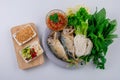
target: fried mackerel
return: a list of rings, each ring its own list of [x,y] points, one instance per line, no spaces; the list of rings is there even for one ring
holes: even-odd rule
[[[49,36],[47,40],[48,45],[52,51],[57,57],[62,59],[66,61],[67,59],[68,61],[68,58],[64,49],[64,48],[61,43],[59,39],[58,38],[58,32],[52,32]]]

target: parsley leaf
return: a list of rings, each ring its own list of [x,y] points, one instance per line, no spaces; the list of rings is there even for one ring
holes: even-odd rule
[[[52,14],[54,15],[50,15],[50,17],[49,17],[51,21],[54,21],[52,22],[57,23],[59,21],[58,18],[58,14],[56,13]]]

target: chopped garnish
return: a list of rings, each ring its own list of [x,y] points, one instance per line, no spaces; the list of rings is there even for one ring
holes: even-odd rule
[[[58,14],[56,13],[52,14],[54,15],[50,15],[50,20],[54,22],[55,23],[57,23],[59,21],[58,16]]]

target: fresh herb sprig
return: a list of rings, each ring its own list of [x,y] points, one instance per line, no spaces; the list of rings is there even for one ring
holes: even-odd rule
[[[57,23],[59,21],[58,18],[58,14],[56,13],[53,14],[49,16],[51,17],[49,17],[51,21],[54,21],[52,22]]]

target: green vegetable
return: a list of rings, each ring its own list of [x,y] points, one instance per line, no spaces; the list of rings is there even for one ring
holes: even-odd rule
[[[89,22],[88,25],[89,23],[88,27],[89,25],[87,32],[89,33],[87,34],[88,38],[90,38],[92,40],[93,44],[93,48],[91,54],[85,57],[84,56],[84,60],[86,60],[86,62],[89,62],[91,59],[93,62],[97,67],[98,68],[103,69],[105,68],[106,58],[105,58],[108,48],[109,45],[113,42],[113,38],[116,38],[117,36],[117,35],[112,33],[115,31],[117,23],[116,20],[112,20],[112,22],[110,19],[106,18],[106,12],[104,8],[102,9],[98,12],[96,11],[91,17],[88,21]]]
[[[22,51],[22,56],[26,59],[31,59],[32,58],[30,52],[30,47],[25,47]]]
[[[88,24],[88,20],[90,17],[90,15],[85,8],[81,7],[76,13],[68,16],[68,24],[69,26],[73,26],[75,30],[75,34],[78,35],[76,34],[81,34],[86,36],[87,34]]]
[[[68,15],[68,26],[70,26],[74,27],[75,31],[76,36],[77,35],[80,34],[84,35],[88,38],[93,42],[93,47],[91,53],[91,54],[84,56],[83,56],[78,59],[82,59],[85,63],[92,61],[93,61],[94,65],[95,64],[97,68],[103,69],[105,68],[106,58],[105,58],[108,48],[108,47],[113,41],[113,39],[117,37],[117,35],[112,33],[116,30],[117,21],[116,23],[116,20],[111,20],[107,18],[106,17],[106,10],[104,8],[99,11],[99,12],[97,11],[93,14],[92,15],[88,14],[88,13],[85,8],[81,8],[74,14]]]
[[[84,38],[87,39],[87,35],[88,25],[88,20],[90,17],[91,16],[86,9],[87,8],[82,7],[74,14],[75,13],[68,15],[68,26],[72,26],[75,30],[75,37],[75,38],[79,38],[79,36],[76,36],[76,35],[80,35],[81,37],[81,35],[86,37]],[[79,57],[78,55],[76,59],[72,59],[68,61],[70,62],[74,64],[78,64],[81,60],[80,58],[78,61],[78,57]],[[81,44],[81,43],[80,42],[80,44]],[[87,44],[87,43],[86,42],[86,44]],[[81,46],[80,45],[80,47],[81,47]],[[74,62],[75,63],[73,63],[73,62]]]
[[[51,21],[54,21],[52,22],[57,23],[59,21],[58,18],[58,14],[56,13],[52,14],[54,15],[50,15],[50,17],[49,17]]]

